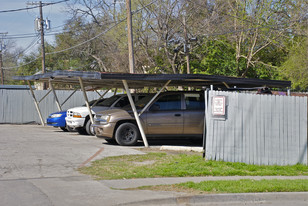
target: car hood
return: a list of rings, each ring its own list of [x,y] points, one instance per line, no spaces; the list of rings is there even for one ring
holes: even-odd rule
[[[128,111],[123,109],[111,109],[107,111],[100,111],[95,114],[108,115],[116,115],[120,113],[123,114],[127,114],[132,113],[132,111]]]
[[[52,113],[48,116],[50,116],[54,114],[66,114],[67,111],[65,109],[64,111],[60,111]]]
[[[83,106],[84,107],[75,107],[68,110],[70,111],[77,112],[81,113],[88,112],[88,108]],[[110,107],[96,106],[91,108],[92,112],[95,112],[96,113],[100,111],[108,110],[109,108]]]

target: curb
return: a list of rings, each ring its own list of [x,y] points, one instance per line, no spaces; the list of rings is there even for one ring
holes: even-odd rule
[[[161,205],[159,206],[170,205],[191,205],[189,204],[198,205],[207,205],[223,203],[234,204],[238,203],[239,204],[244,204],[248,203],[253,204],[263,204],[277,202],[283,202],[285,203],[290,202],[290,205],[294,205],[294,201],[301,201],[304,205],[308,204],[308,192],[282,192],[280,193],[250,193],[228,194],[211,194],[207,195],[185,196],[175,197],[160,199],[156,199],[140,201],[126,203],[124,204],[118,204],[118,206],[122,206],[123,205],[128,206]]]
[[[161,145],[160,150],[164,150],[179,151],[194,152],[202,153],[204,151],[202,147],[195,147],[179,146],[162,146]]]

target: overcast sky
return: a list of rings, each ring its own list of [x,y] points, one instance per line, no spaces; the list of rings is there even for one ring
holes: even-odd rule
[[[7,37],[14,35],[31,34],[35,34],[36,32],[34,29],[34,21],[36,17],[39,17],[39,8],[32,9],[21,11],[2,13],[0,12],[0,33],[8,32]],[[53,32],[61,31],[61,27],[70,16],[65,12],[66,6],[66,2],[57,4],[43,7],[43,15],[44,19],[49,18],[47,19],[51,20],[52,30],[46,31],[46,36],[45,41],[51,42],[54,40],[53,36],[48,36],[48,33]],[[0,0],[0,11],[8,10],[19,9],[33,6],[27,4],[28,0]],[[35,42],[36,37],[31,37],[29,38],[16,38],[12,39],[16,44],[17,47],[27,48],[31,43]],[[57,2],[61,0],[52,0],[50,1],[41,1],[45,3]],[[34,44],[31,50],[28,50],[28,52],[32,51],[40,44]],[[40,1],[33,1],[38,2]],[[34,2],[30,1],[28,2]]]

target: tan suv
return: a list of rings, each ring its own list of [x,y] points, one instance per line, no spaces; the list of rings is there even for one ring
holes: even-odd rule
[[[170,136],[194,138],[202,138],[204,117],[204,92],[167,92],[160,94],[140,117],[147,138],[156,137],[166,137]],[[116,142],[120,145],[135,145],[141,136],[131,109],[130,105],[129,105],[120,109],[114,109],[106,111],[98,112],[95,117],[94,127],[97,137],[103,137],[109,142]],[[152,99],[153,95],[150,95],[136,102],[136,107],[139,111]]]

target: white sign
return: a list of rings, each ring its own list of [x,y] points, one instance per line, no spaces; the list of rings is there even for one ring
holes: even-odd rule
[[[212,115],[215,116],[224,116],[225,114],[226,103],[225,102],[225,96],[214,96],[212,100]]]

